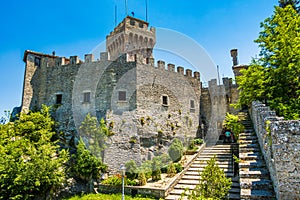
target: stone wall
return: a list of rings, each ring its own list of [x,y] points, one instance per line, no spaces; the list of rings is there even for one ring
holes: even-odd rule
[[[232,80],[227,78],[223,78],[223,85],[219,85],[216,79],[210,80],[208,88],[204,88],[201,97],[201,108],[200,112],[201,116],[201,123],[204,124],[205,134],[206,138],[206,142],[210,143],[214,143],[217,141],[220,134],[222,130],[222,123],[225,117],[227,112],[236,113],[235,109],[229,105],[237,102],[238,96],[237,86],[232,84]]]
[[[275,112],[270,110],[270,108],[259,102],[253,102],[250,112],[254,127],[258,137],[261,149],[272,179],[277,199],[300,199],[300,153],[299,155],[300,147],[300,121],[292,120],[284,120],[276,116]]]

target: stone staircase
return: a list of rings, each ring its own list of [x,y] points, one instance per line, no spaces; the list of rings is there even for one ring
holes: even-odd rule
[[[247,113],[243,112],[244,113],[239,113],[239,118],[243,118],[242,123],[245,128],[244,132],[240,134],[239,139],[239,160],[240,158],[239,167],[240,184],[241,192],[241,199],[276,199],[275,196],[273,186],[264,160],[260,150],[259,142],[254,130],[253,130],[251,121]]]
[[[218,144],[212,146],[206,147],[197,158],[191,165],[187,170],[183,176],[175,186],[168,196],[164,199],[169,200],[176,200],[180,199],[181,195],[185,190],[185,188],[194,189],[199,182],[200,178],[199,172],[201,173],[206,165],[207,165],[206,161],[210,159],[216,154],[216,161],[220,168],[224,170],[226,176],[232,178],[232,187],[229,194],[229,199],[240,199],[240,186],[238,181],[238,177],[234,177],[233,167],[232,163],[231,144],[222,145],[224,144]]]

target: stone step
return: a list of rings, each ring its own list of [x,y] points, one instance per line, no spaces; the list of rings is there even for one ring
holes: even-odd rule
[[[231,160],[228,160],[224,161],[216,161],[215,163],[219,165],[231,165],[232,163],[232,161]],[[193,163],[198,164],[207,164],[207,161],[206,163],[207,159],[206,161],[204,160],[197,160]]]
[[[260,148],[254,147],[251,147],[247,148],[239,148],[239,152],[241,153],[254,152],[260,152]]]
[[[211,156],[212,157],[216,155],[216,157],[219,156],[217,157],[224,156],[229,156],[232,154],[229,152],[219,152],[217,155],[216,152],[208,151],[202,151],[200,156]]]
[[[240,193],[240,188],[231,188],[229,191],[229,193],[241,194]]]
[[[235,194],[237,193],[229,193],[228,198],[229,199],[235,200],[234,199],[240,200],[241,199],[240,194],[241,193]]]
[[[242,161],[239,163],[239,167],[240,169],[247,168],[262,168],[266,167],[266,165],[264,161],[260,160],[261,161],[251,160],[245,160],[247,161]]]
[[[196,188],[196,185],[192,185],[182,184],[178,184],[173,188],[176,189],[187,189],[192,190]]]
[[[239,138],[243,137],[252,136],[257,136],[255,132],[254,131],[252,132],[244,132],[239,134]]]
[[[198,169],[197,171],[195,170],[189,170],[183,175],[193,175],[191,176],[199,175],[199,171],[200,173],[204,170],[202,169]],[[223,169],[225,173],[233,173],[233,170],[231,169]]]
[[[242,140],[256,140],[257,142],[258,139],[256,135],[243,135],[241,136],[240,134],[239,138],[240,142]]]
[[[238,182],[232,181],[231,189],[232,188],[240,188],[240,183]]]
[[[183,175],[181,179],[184,180],[200,180],[201,176],[198,174],[200,173],[193,175]],[[233,177],[234,176],[233,172],[225,172],[226,177]]]
[[[275,196],[273,192],[272,191],[258,190],[245,189],[241,189],[241,194],[240,192],[241,199],[266,199],[270,200],[271,199],[275,199]]]
[[[258,143],[258,139],[254,139],[256,140],[239,140],[240,145],[247,144],[257,144]]]
[[[258,143],[254,144],[241,144],[239,145],[239,149],[250,148],[255,148],[260,149],[260,147]]]
[[[181,179],[178,183],[178,184],[191,185],[195,185],[199,184],[199,180],[195,180]]]
[[[269,177],[269,173],[268,170],[267,170],[263,168],[260,169],[252,168],[256,170],[255,171],[247,170],[240,169],[239,174],[240,178],[267,178]]]
[[[240,188],[247,189],[254,189],[273,190],[272,181],[268,179],[254,179],[244,178],[240,178]]]
[[[180,197],[183,193],[188,194],[191,192],[189,190],[179,189],[175,189],[171,191],[170,194],[171,195],[175,195]]]
[[[255,153],[251,152],[247,153],[249,152],[245,153],[240,153],[239,155],[239,159],[244,161],[247,160],[259,160],[263,159],[262,155],[258,152]]]
[[[208,164],[204,163],[193,163],[190,168],[195,169],[203,168]],[[232,165],[230,164],[223,164],[221,165],[217,165],[222,169],[232,168]]]
[[[216,157],[216,161],[224,162],[225,161],[230,161],[232,158],[232,156],[228,156],[224,157]],[[200,161],[208,161],[212,158],[214,157],[212,156],[200,156],[195,160]]]

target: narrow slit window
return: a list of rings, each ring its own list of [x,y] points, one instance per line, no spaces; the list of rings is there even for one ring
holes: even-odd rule
[[[121,101],[126,101],[126,91],[119,91],[118,96],[118,100]]]
[[[35,66],[36,67],[40,67],[40,65],[41,59],[37,57],[36,56],[34,60]]]
[[[162,103],[164,106],[168,106],[168,96],[164,96],[166,95],[162,96]]]
[[[86,103],[90,103],[90,92],[85,92],[83,95],[83,102]]]
[[[195,109],[195,104],[194,100],[190,100],[190,109]]]
[[[56,104],[62,104],[62,94],[57,94],[56,97]]]

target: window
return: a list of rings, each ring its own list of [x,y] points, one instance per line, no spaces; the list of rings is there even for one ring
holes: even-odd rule
[[[35,57],[34,61],[35,67],[40,67],[40,65],[41,59],[37,57]]]
[[[194,100],[190,100],[190,112],[193,113],[195,112],[195,104]]]
[[[130,25],[134,26],[135,25],[135,21],[131,19],[130,21]]]
[[[56,104],[62,104],[62,94],[57,94],[56,97]]]
[[[168,96],[164,95],[162,97],[162,102],[163,106],[168,106]]]
[[[143,23],[139,23],[139,28],[143,28],[144,27]]]
[[[126,101],[126,91],[119,91],[118,96],[118,100],[121,101]]]
[[[190,107],[191,109],[195,109],[195,105],[194,100],[190,100]]]
[[[84,92],[83,95],[83,103],[90,103],[90,92]]]

